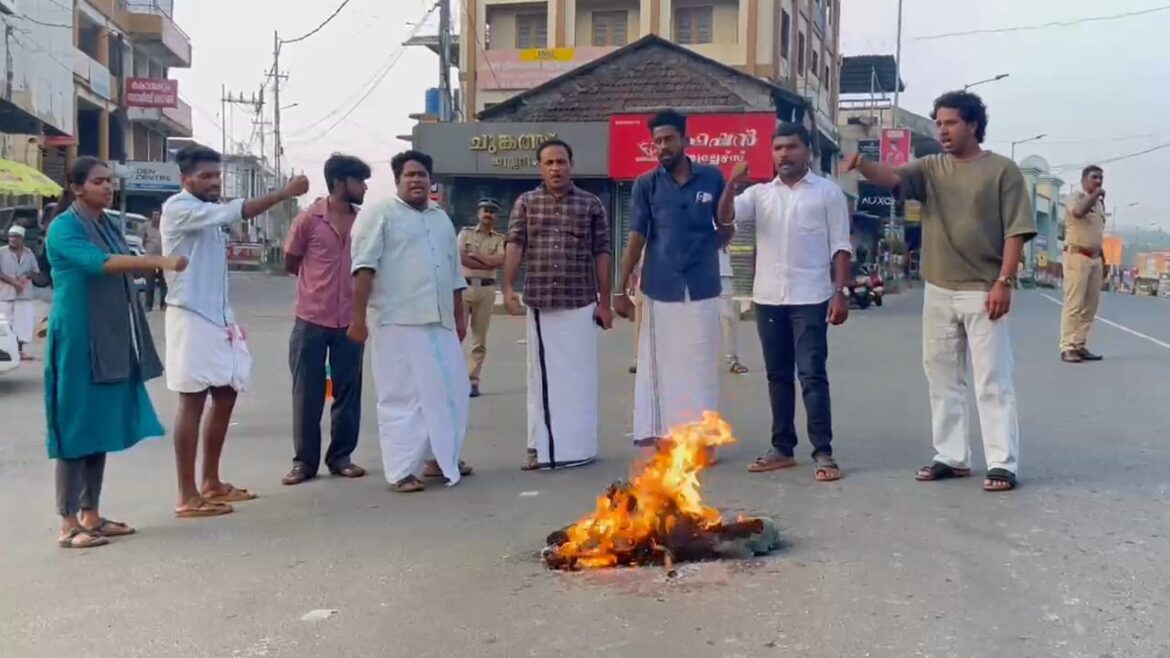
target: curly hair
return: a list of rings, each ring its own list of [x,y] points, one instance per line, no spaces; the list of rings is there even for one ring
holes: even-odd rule
[[[391,161],[391,167],[396,184],[402,175],[406,163],[412,161],[419,163],[424,167],[429,175],[433,175],[433,158],[427,154],[417,150],[412,149],[400,153],[394,156]]]
[[[981,98],[976,94],[966,91],[951,91],[935,99],[931,119],[937,119],[938,110],[944,108],[956,110],[962,120],[966,123],[976,123],[975,135],[977,143],[983,144],[985,138],[988,121],[987,107]]]

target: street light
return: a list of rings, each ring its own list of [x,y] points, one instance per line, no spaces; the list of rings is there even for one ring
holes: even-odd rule
[[[1040,134],[1030,138],[1014,141],[1011,142],[1011,159],[1015,162],[1015,150],[1017,145],[1028,143],[1041,140],[1046,137],[1046,134]]]
[[[963,90],[965,91],[975,86],[994,82],[1002,80],[1010,76],[1010,73],[1003,73],[992,78],[981,80],[964,85]]]
[[[1129,204],[1119,207],[1115,205],[1113,210],[1112,217],[1113,232],[1116,233],[1117,231],[1117,220],[1120,209],[1126,209],[1138,206],[1140,202],[1134,202]]]

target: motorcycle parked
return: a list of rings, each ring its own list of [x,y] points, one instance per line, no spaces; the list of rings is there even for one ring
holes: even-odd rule
[[[869,282],[871,299],[874,305],[881,307],[883,303],[884,291],[884,281],[877,269],[873,267],[869,274]]]
[[[854,308],[858,308],[862,310],[868,309],[873,300],[872,293],[871,279],[869,275],[860,269],[855,267],[853,272],[854,276],[849,287],[850,306]]]

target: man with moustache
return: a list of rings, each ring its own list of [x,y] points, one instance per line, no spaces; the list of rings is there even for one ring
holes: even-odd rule
[[[632,188],[631,227],[627,249],[622,262],[621,286],[613,304],[617,314],[630,319],[635,315],[628,284],[641,257],[641,288],[643,312],[635,387],[634,444],[649,451],[676,426],[700,421],[704,412],[718,410],[721,341],[720,308],[721,283],[719,253],[734,235],[734,189],[726,185],[720,169],[694,162],[685,155],[686,117],[670,109],[652,116],[648,125],[660,166],[638,178]],[[746,176],[746,162],[736,166],[737,177]]]
[[[284,269],[297,277],[295,320],[289,342],[289,362],[293,385],[293,433],[294,457],[292,470],[281,480],[284,485],[295,485],[316,477],[321,460],[321,418],[325,404],[327,379],[332,382],[331,439],[324,463],[331,474],[347,478],[363,477],[366,470],[350,461],[358,442],[361,412],[363,346],[346,337],[352,314],[353,280],[351,269],[351,230],[359,208],[364,200],[371,168],[357,157],[335,154],[324,163],[324,175],[329,193],[295,218],[284,245]]]
[[[480,377],[487,352],[487,336],[495,301],[495,272],[504,264],[505,236],[494,230],[500,205],[493,199],[485,197],[479,201],[477,208],[477,224],[463,229],[459,234],[458,243],[464,274],[468,284],[463,297],[469,319],[470,347],[469,359],[470,397],[479,397]]]
[[[391,165],[397,188],[396,196],[361,209],[352,231],[352,270],[356,280],[348,336],[361,345],[371,336],[366,313],[372,305],[375,314],[371,363],[378,397],[377,410],[385,477],[396,493],[413,493],[426,489],[421,477],[445,478],[447,486],[457,485],[473,469],[459,459],[467,430],[470,390],[467,369],[460,344],[466,332],[463,292],[467,286],[462,273],[455,231],[449,216],[429,199],[433,159],[424,153],[410,149],[391,158]]]
[[[522,262],[525,266],[524,303],[530,308],[527,319],[528,423],[527,455],[521,470],[570,468],[590,463],[596,458],[598,441],[598,327],[605,331],[612,327],[611,293],[612,255],[608,219],[600,198],[576,186],[572,180],[573,152],[571,146],[560,139],[550,139],[537,148],[542,184],[520,196],[512,207],[505,258],[504,298],[511,314],[523,313],[514,285]]]
[[[1104,269],[1102,255],[1106,217],[1102,167],[1091,165],[1082,171],[1082,188],[1072,193],[1066,203],[1064,279],[1064,299],[1061,328],[1061,360],[1067,363],[1078,363],[1088,361],[1101,361],[1102,357],[1089,351],[1086,342],[1099,305]]]
[[[900,191],[905,198],[923,203],[922,276],[926,283],[923,318],[924,364],[929,386],[935,458],[915,474],[919,481],[934,481],[971,475],[969,432],[971,428],[968,382],[972,380],[988,470],[982,487],[989,492],[1005,492],[1017,487],[1019,428],[1013,356],[1008,316],[1024,244],[1036,235],[1035,220],[1024,177],[1012,159],[982,149],[988,123],[987,109],[978,94],[955,90],[936,99],[932,113],[945,153],[921,158],[899,169],[865,160],[857,153],[845,162],[844,171],[858,169],[870,181],[883,188]]]

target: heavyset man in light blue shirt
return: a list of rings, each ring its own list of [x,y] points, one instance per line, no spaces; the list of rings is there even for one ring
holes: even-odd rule
[[[450,487],[473,470],[459,459],[467,429],[470,388],[467,367],[460,344],[467,330],[461,292],[466,288],[453,223],[445,212],[429,200],[432,158],[415,150],[396,155],[391,162],[397,188],[396,196],[362,209],[352,229],[352,266],[355,278],[353,316],[349,328],[349,338],[362,343],[373,333],[371,364],[378,398],[377,411],[385,476],[398,493],[421,492],[425,487],[421,478],[445,479]],[[374,329],[368,329],[371,305]]]

